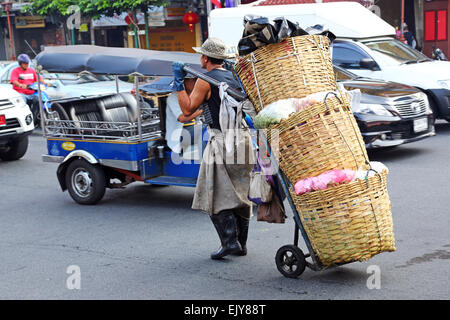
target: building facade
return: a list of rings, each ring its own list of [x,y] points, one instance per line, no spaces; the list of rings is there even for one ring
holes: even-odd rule
[[[450,0],[429,0],[424,2],[423,13],[423,21],[424,29],[423,31],[424,35],[423,50],[425,54],[430,55],[433,49],[433,46],[440,48],[449,58],[450,54],[450,40],[449,42],[450,25],[449,20]]]

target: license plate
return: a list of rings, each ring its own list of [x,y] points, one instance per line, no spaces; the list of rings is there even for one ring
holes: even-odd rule
[[[6,125],[6,122],[5,115],[0,115],[0,126],[2,126]]]
[[[420,119],[416,119],[413,124],[414,132],[416,133],[424,131],[428,129],[428,119],[426,118],[422,118]]]

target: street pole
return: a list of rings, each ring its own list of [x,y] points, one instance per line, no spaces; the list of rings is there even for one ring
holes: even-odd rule
[[[133,11],[133,18],[134,22],[133,23],[134,27],[135,41],[135,48],[140,48],[139,42],[139,32],[137,18],[136,11]]]
[[[95,45],[95,36],[94,21],[95,20],[91,19],[90,28],[91,44],[91,45]]]
[[[75,29],[73,28],[71,28],[71,41],[72,45],[75,45]]]
[[[149,20],[148,13],[148,9],[144,12],[145,26],[146,42],[146,48],[149,49],[150,49],[149,38],[149,23],[148,18]]]
[[[15,49],[12,37],[13,37],[12,31],[10,18],[10,14],[9,7],[10,3],[8,3],[7,5],[6,3],[6,7],[7,15],[8,25],[10,45],[12,51],[11,56],[11,60],[15,61]]]
[[[405,41],[404,34],[404,17],[405,5],[404,0],[402,0],[401,3],[401,38],[400,40],[404,42]]]

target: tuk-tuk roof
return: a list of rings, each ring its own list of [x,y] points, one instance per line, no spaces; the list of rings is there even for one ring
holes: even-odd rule
[[[68,46],[54,46],[46,47],[45,50],[38,54],[36,58],[37,64],[42,66],[45,71],[57,73],[78,73],[84,71],[88,71],[95,74],[122,75],[129,75],[133,73],[139,73],[146,76],[172,76],[172,62],[177,61],[181,61],[188,64],[197,71],[201,72],[205,72],[200,65],[200,55],[195,53],[191,53],[175,51],[162,51],[127,48],[115,48],[90,45],[72,45]]]

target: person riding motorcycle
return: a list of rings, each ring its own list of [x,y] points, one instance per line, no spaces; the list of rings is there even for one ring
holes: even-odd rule
[[[30,68],[29,65],[31,60],[27,54],[20,54],[17,59],[20,66],[12,70],[11,75],[10,82],[13,86],[13,89],[20,93],[30,107],[34,117],[35,123],[38,118],[39,110],[39,104],[38,99],[35,94],[34,96],[35,90],[29,89],[28,86],[36,82],[37,82],[37,75],[34,69]],[[41,83],[45,85],[44,81],[40,78]]]

